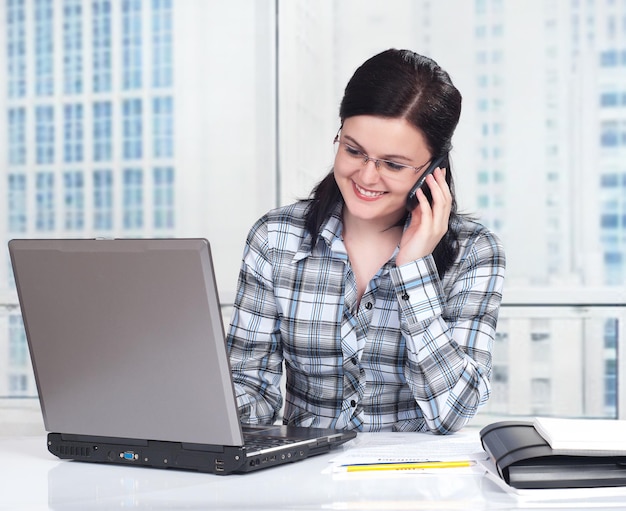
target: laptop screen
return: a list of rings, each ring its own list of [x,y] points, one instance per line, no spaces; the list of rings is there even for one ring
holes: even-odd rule
[[[205,239],[12,240],[9,245],[22,312],[30,349],[46,430],[70,434],[228,445],[243,445],[229,368],[220,308],[209,244]]]

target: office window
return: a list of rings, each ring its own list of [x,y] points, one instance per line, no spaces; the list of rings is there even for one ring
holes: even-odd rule
[[[173,4],[172,0],[152,0],[152,50],[153,54],[152,71],[153,76],[152,81],[152,85],[156,88],[171,87],[173,80],[173,73],[172,40],[173,36],[172,27],[172,10]]]
[[[103,170],[95,170],[93,176],[93,211],[94,217],[93,221],[95,230],[104,231],[113,229],[113,175],[112,171],[108,169]]]
[[[54,117],[54,106],[37,106],[35,110],[36,136],[35,135],[36,151],[36,164],[52,164],[54,160],[55,134]]]
[[[64,173],[64,213],[65,219],[64,224],[64,228],[69,231],[78,231],[84,229],[84,180],[83,173],[79,171],[68,171]]]
[[[174,178],[174,169],[171,167],[158,167],[154,169],[154,183],[153,187],[154,199],[153,212],[154,210],[154,228],[158,230],[173,229],[175,225],[174,218],[175,213],[174,196],[175,185]]]
[[[35,88],[36,96],[52,96],[54,92],[54,40],[53,31],[54,17],[53,0],[35,0],[34,8],[35,12]]]
[[[143,215],[143,171],[137,167],[130,169],[125,169],[123,175],[123,227],[127,230],[137,230],[142,228],[144,224]]]
[[[102,161],[110,161],[112,157],[112,130],[113,126],[112,113],[112,103],[109,101],[93,103],[93,160],[97,162]]]
[[[52,231],[55,229],[55,212],[54,189],[54,176],[52,172],[40,172],[36,174],[36,230],[41,232]]]
[[[173,124],[173,99],[170,97],[157,97],[153,99],[153,132],[154,158],[169,158],[173,157],[173,145],[174,141]]]
[[[27,178],[25,174],[19,173],[10,173],[7,177],[8,229],[9,233],[13,234],[26,232],[27,226],[27,187],[26,189]]]
[[[83,108],[82,104],[70,104],[64,106],[64,162],[69,163],[83,161]]]
[[[21,106],[16,108],[10,108],[8,112],[8,161],[9,165],[24,165],[26,162],[26,110]]]
[[[64,54],[63,61],[64,83],[64,90],[65,94],[80,94],[83,90],[83,62],[82,47],[83,43],[82,24],[82,0],[64,0],[63,9],[63,46]]]
[[[142,7],[141,0],[122,0],[122,52],[123,76],[122,88],[126,90],[137,89],[142,87],[142,30],[141,13]]]
[[[26,95],[27,62],[26,55],[27,48],[26,37],[26,21],[25,0],[6,0],[6,33],[7,47],[6,51],[7,61],[7,76],[8,86],[7,90],[9,98],[20,98]]]
[[[92,28],[93,32],[92,39],[93,91],[97,93],[110,91],[112,87],[112,32],[111,9],[111,0],[93,0],[92,7]]]
[[[142,121],[142,103],[141,99],[129,99],[123,101],[123,106],[122,110],[123,118],[123,158],[127,160],[139,159],[142,158],[142,136],[143,130]]]

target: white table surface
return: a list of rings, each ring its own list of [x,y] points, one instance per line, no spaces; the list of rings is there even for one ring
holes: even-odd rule
[[[292,464],[243,475],[219,476],[201,473],[58,460],[47,451],[45,436],[0,437],[0,510],[105,510],[109,509],[158,510],[301,510],[467,510],[496,509],[626,509],[626,488],[609,495],[603,493],[582,495],[575,491],[559,495],[541,494],[522,496],[506,491],[493,482],[481,469],[440,469],[430,472],[412,472],[328,473],[329,462],[339,454],[334,452]]]

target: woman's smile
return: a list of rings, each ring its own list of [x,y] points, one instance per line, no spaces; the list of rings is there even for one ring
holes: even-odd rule
[[[356,195],[364,200],[370,201],[379,199],[382,196],[388,192],[382,191],[371,190],[361,187],[357,183],[353,181],[353,186]]]

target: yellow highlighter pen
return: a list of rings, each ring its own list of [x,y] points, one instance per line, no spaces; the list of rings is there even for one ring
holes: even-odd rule
[[[454,468],[469,467],[474,465],[474,461],[432,461],[430,462],[419,462],[397,463],[364,464],[360,465],[349,465],[345,467],[347,472],[360,472],[373,471],[396,470],[415,470],[449,468]]]

